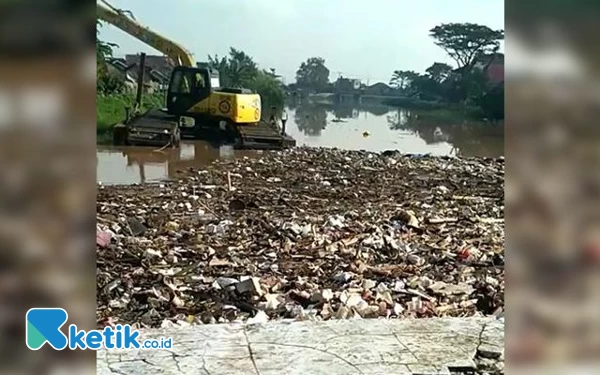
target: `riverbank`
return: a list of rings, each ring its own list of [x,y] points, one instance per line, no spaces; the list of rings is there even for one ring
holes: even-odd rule
[[[383,103],[392,107],[401,108],[408,110],[419,117],[433,121],[453,122],[462,121],[480,121],[486,117],[481,108],[462,104],[453,104],[436,101],[429,101],[405,97],[385,99]]]
[[[480,121],[486,117],[483,112],[479,107],[460,104],[452,104],[439,101],[430,101],[407,97],[393,97],[387,96],[365,95],[361,96],[361,103],[351,101],[344,103],[336,103],[335,98],[335,94],[329,93],[309,95],[307,98],[310,102],[319,105],[323,105],[331,107],[336,106],[378,106],[401,109],[409,112],[414,116],[432,121],[451,123],[466,121]]]
[[[96,100],[97,116],[97,144],[110,144],[112,141],[112,129],[115,124],[122,123],[126,117],[126,113],[125,108],[128,107],[132,108],[135,101],[135,94],[116,94],[114,95],[98,95]],[[164,94],[153,94],[151,95],[144,95],[142,101],[142,111],[152,108],[159,108],[164,107]]]
[[[97,318],[99,326],[116,322],[155,327],[186,324],[243,321],[251,322],[284,319],[317,320],[384,317],[388,318],[498,315],[502,312],[504,290],[503,159],[434,157],[311,148],[298,148],[284,152],[266,152],[251,158],[217,161],[202,170],[183,169],[177,181],[135,186],[99,186],[97,202],[98,234]]]

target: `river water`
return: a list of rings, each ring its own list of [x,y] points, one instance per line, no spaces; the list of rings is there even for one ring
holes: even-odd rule
[[[296,139],[298,145],[318,147],[333,147],[356,150],[381,151],[395,149],[403,153],[420,154],[474,156],[496,157],[503,155],[504,150],[503,125],[473,122],[462,119],[450,119],[438,120],[413,114],[409,111],[380,105],[344,106],[311,103],[287,108],[288,118],[286,132]],[[191,167],[200,168],[219,158],[227,158],[258,155],[261,151],[235,151],[229,146],[214,147],[203,141],[183,142],[181,148],[156,151],[151,148],[135,147],[117,147],[99,146],[97,152],[97,180],[105,184],[128,184],[160,181],[169,178],[176,178]]]

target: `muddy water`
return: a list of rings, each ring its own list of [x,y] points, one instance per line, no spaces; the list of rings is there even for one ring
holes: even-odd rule
[[[323,104],[310,104],[287,109],[288,117],[286,132],[297,140],[298,145],[333,147],[348,149],[379,151],[397,149],[404,153],[443,155],[482,156],[494,157],[503,155],[504,146],[502,125],[492,125],[453,119],[436,120],[429,118],[423,118],[404,110],[376,105],[356,107],[348,106],[335,106]],[[219,158],[229,158],[258,155],[256,151],[235,151],[229,146],[213,147],[205,141],[183,142],[180,149],[158,151],[151,148],[133,147],[98,147],[97,156],[97,180],[105,184],[125,184],[155,182],[170,178],[176,178],[191,167],[200,168]]]
[[[170,149],[160,150],[144,147],[126,147],[98,146],[97,153],[97,181],[107,184],[126,184],[156,182],[167,179],[175,179],[184,174],[191,168],[201,168],[215,160],[231,158],[242,156],[256,156],[260,151],[234,151],[231,146],[223,146],[216,148],[205,142],[199,141],[183,142],[179,149]]]

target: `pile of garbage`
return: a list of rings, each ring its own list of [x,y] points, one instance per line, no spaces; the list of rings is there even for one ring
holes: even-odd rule
[[[181,179],[157,184],[124,186],[99,186],[97,202],[97,320],[99,326],[121,323],[147,327],[234,322],[255,323],[278,319],[317,320],[333,319],[497,315],[503,314],[504,278],[503,158],[495,159],[440,157],[311,148],[297,148],[240,159],[217,161],[205,169],[181,171]]]

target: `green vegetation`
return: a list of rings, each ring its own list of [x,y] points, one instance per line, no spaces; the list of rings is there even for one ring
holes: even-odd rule
[[[325,65],[325,59],[318,57],[312,57],[301,63],[299,68],[296,73],[296,84],[298,88],[313,90],[317,92],[325,92],[329,86],[329,79],[330,71]]]
[[[104,133],[109,132],[114,124],[121,122],[125,119],[125,107],[134,101],[125,95],[112,95],[110,96],[98,96],[96,105],[97,111],[97,134],[100,135]]]
[[[259,71],[252,83],[251,86],[254,90],[260,94],[263,108],[269,108],[272,106],[283,109],[285,98],[285,94],[282,86],[271,74],[264,71]]]
[[[258,65],[254,62],[253,58],[249,56],[244,52],[231,47],[228,56],[220,58],[218,55],[212,56],[208,55],[208,63],[211,68],[218,70],[220,74],[221,84],[224,87],[239,88],[249,88],[252,84],[259,71]]]
[[[133,104],[135,100],[135,94],[126,93],[124,81],[119,77],[112,75],[108,68],[108,61],[113,55],[113,48],[117,46],[116,44],[103,41],[97,38],[96,42],[97,64],[97,97],[96,101],[97,115],[97,137],[98,143],[104,143],[110,141],[112,127],[116,124],[124,121],[126,117],[126,107],[133,108]],[[164,106],[164,98],[162,94],[157,94],[153,95],[144,95],[142,99],[142,110],[146,110],[154,107],[160,107]],[[97,20],[97,35],[102,26],[101,22]]]
[[[436,109],[449,106],[447,105],[449,104],[438,101],[430,101],[419,99],[415,97],[406,97],[402,97],[392,98],[384,100],[385,104],[396,107],[400,107],[410,109],[418,109],[425,110]]]
[[[98,95],[96,104],[97,112],[97,143],[101,144],[106,143],[110,143],[112,139],[111,133],[114,125],[124,121],[126,117],[126,107],[132,108],[135,101],[135,95],[131,94],[114,94],[110,95]],[[153,108],[159,108],[164,107],[164,94],[147,94],[143,96],[141,110],[143,112]]]
[[[411,114],[415,115],[415,117],[425,121],[434,121],[438,123],[452,123],[467,120],[476,120],[480,118],[479,108],[474,107],[454,106],[450,107],[446,106],[444,107],[424,110],[422,109],[417,109],[411,110]]]
[[[110,74],[108,67],[108,59],[113,56],[113,48],[117,46],[116,44],[103,41],[98,38],[99,34],[99,30],[102,25],[101,21],[97,21],[97,26],[96,30],[97,34],[96,44],[97,64],[97,97],[96,101],[97,115],[97,143],[104,143],[109,140],[112,126],[124,120],[126,116],[125,107],[131,107],[134,100],[134,96],[124,94],[125,83],[117,77]]]
[[[500,45],[499,41],[504,39],[504,30],[493,30],[486,26],[469,23],[450,23],[436,26],[430,30],[430,35],[434,40],[436,45],[444,49],[448,54],[457,64],[459,69],[466,68],[472,69],[473,66],[477,59],[478,55],[496,53],[499,49]]]
[[[135,95],[129,94],[115,94],[111,95],[97,95],[97,132],[99,135],[111,130],[112,126],[125,120],[126,114],[125,108],[127,107],[132,108],[135,100]],[[154,108],[159,108],[164,107],[164,94],[148,94],[143,96],[141,110],[144,111]]]
[[[383,102],[390,106],[408,109],[411,113],[416,114],[418,118],[441,122],[451,122],[459,120],[478,120],[486,116],[478,106],[455,103],[449,103],[441,101],[433,101],[421,100],[416,98],[406,97],[400,97],[386,100]]]
[[[108,66],[108,60],[113,57],[113,48],[118,46],[117,44],[106,42],[99,39],[99,31],[102,26],[101,22],[97,20],[96,35],[97,33],[96,43],[97,65],[97,92],[101,95],[110,95],[123,93],[125,89],[125,85],[122,79],[110,73]]]
[[[486,72],[488,67],[493,63],[500,46],[500,42],[504,37],[504,30],[492,30],[486,26],[469,23],[450,23],[436,26],[429,31],[435,44],[444,49],[457,65],[457,69],[445,63],[435,62],[422,73],[406,70],[397,70],[393,72],[389,85],[395,89],[395,98],[386,99],[384,104],[418,110],[433,110],[440,113],[456,112],[456,116],[467,114],[472,117],[494,119],[502,119],[504,115],[504,83],[491,82]],[[361,93],[365,88],[356,89],[351,81],[339,79],[335,84],[329,82],[329,70],[325,65],[325,60],[318,57],[312,57],[301,63],[296,75],[296,82],[286,88],[295,95],[298,90],[308,93],[333,93],[338,83],[346,87],[345,92],[355,90],[356,94]]]
[[[444,63],[435,62],[422,74],[412,71],[398,70],[394,71],[389,84],[403,93],[403,97],[389,100],[387,104],[401,106],[407,108],[438,108],[445,107],[449,109],[459,110],[481,118],[498,119],[504,118],[504,83],[497,83],[491,82],[485,72],[493,62],[504,35],[503,30],[493,30],[485,26],[467,23],[453,23],[436,26],[430,30],[430,35],[438,46],[444,49],[448,54],[458,65],[457,70]],[[476,63],[482,64],[483,68],[475,68]]]
[[[220,72],[221,86],[235,88],[246,88],[258,93],[261,97],[263,112],[267,109],[273,106],[278,108],[282,108],[284,104],[284,91],[283,86],[278,80],[274,69],[266,70],[260,69],[251,57],[244,52],[231,47],[228,56],[223,57],[215,56],[208,56],[208,65]]]

